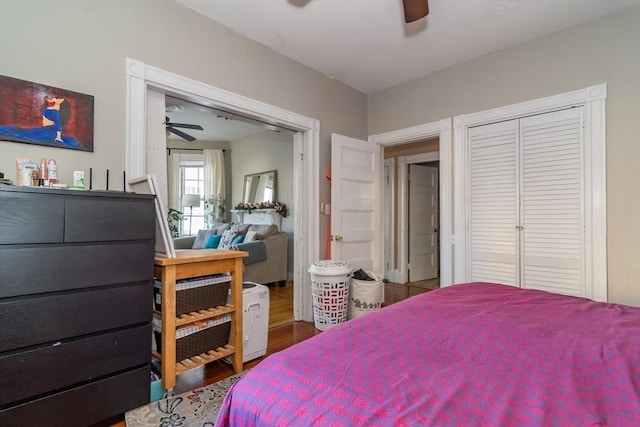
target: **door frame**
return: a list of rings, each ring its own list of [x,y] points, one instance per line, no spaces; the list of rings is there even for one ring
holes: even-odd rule
[[[405,283],[409,281],[408,271],[409,257],[409,234],[408,230],[409,226],[409,185],[408,181],[409,171],[409,165],[425,162],[436,161],[440,160],[439,151],[434,151],[411,155],[398,157],[399,202],[398,207],[399,228],[398,232],[399,236],[398,261],[399,265],[398,273],[399,283]],[[438,181],[438,192],[441,184]],[[439,246],[437,251],[440,252]],[[440,255],[438,261],[440,263]]]
[[[439,137],[439,196],[440,204],[439,208],[440,224],[440,286],[444,287],[454,283],[453,247],[454,239],[452,226],[454,217],[453,202],[453,155],[452,132],[452,118],[447,118],[438,121],[389,132],[369,136],[369,141],[382,147],[399,145],[435,137]],[[384,238],[382,229],[378,238]],[[406,278],[406,258],[404,272]],[[405,168],[399,167],[400,171]]]
[[[383,250],[384,258],[383,262],[384,266],[384,277],[393,282],[396,282],[396,262],[395,264],[396,254],[395,248],[396,242],[394,229],[396,218],[395,202],[396,198],[395,184],[396,180],[396,158],[385,159],[383,155],[383,192],[384,208],[383,217],[384,231],[383,242],[384,248]]]
[[[606,303],[608,296],[607,272],[606,221],[606,111],[607,84],[601,84],[574,91],[470,114],[453,117],[455,146],[454,171],[454,189],[456,210],[454,225],[456,233],[454,280],[459,284],[470,280],[467,269],[469,236],[468,223],[468,196],[467,187],[469,162],[468,143],[469,128],[477,126],[579,106],[584,107],[585,203],[586,228],[585,233],[585,260],[586,270],[585,297]]]
[[[319,211],[315,208],[320,204],[318,179],[319,175],[319,121],[287,110],[151,66],[134,59],[126,58],[126,111],[125,166],[126,175],[131,178],[145,175],[147,168],[146,118],[147,114],[146,102],[147,88],[253,119],[265,123],[295,131],[294,140],[294,152],[298,154],[294,162],[294,264],[293,268],[294,298],[294,320],[313,321],[311,286],[310,278],[305,268],[320,257],[320,225]]]

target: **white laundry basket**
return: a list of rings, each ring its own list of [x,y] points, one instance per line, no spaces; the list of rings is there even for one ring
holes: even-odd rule
[[[314,319],[316,328],[323,331],[328,329],[347,320],[347,310],[349,299],[349,290],[351,269],[348,263],[344,261],[330,260],[314,261],[307,271],[311,274]]]
[[[350,299],[348,309],[348,319],[350,320],[367,313],[380,309],[384,300],[384,285],[382,276],[372,271],[366,271],[366,274],[374,280],[370,281],[364,280],[359,280],[352,277],[350,285]]]

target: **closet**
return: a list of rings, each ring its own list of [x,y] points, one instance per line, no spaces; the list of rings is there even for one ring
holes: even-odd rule
[[[468,128],[467,139],[468,178],[466,191],[469,205],[467,212],[468,239],[466,263],[467,277],[474,281],[495,282],[577,296],[585,296],[585,164],[583,107],[576,107]]]

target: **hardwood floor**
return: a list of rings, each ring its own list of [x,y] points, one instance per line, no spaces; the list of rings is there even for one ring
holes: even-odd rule
[[[288,281],[285,287],[281,287],[277,285],[269,287],[270,293],[270,303],[269,326],[270,328],[288,323],[293,321],[293,285],[291,281]]]
[[[439,288],[439,279],[431,279],[418,282],[413,282],[402,284],[390,282],[385,284],[385,301],[384,305],[389,305],[415,295]]]

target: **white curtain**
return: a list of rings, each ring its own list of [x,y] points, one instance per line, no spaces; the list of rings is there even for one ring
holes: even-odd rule
[[[205,199],[214,199],[214,206],[217,206],[217,198],[219,197],[221,201],[226,201],[225,193],[224,152],[219,149],[204,149],[204,185]]]

